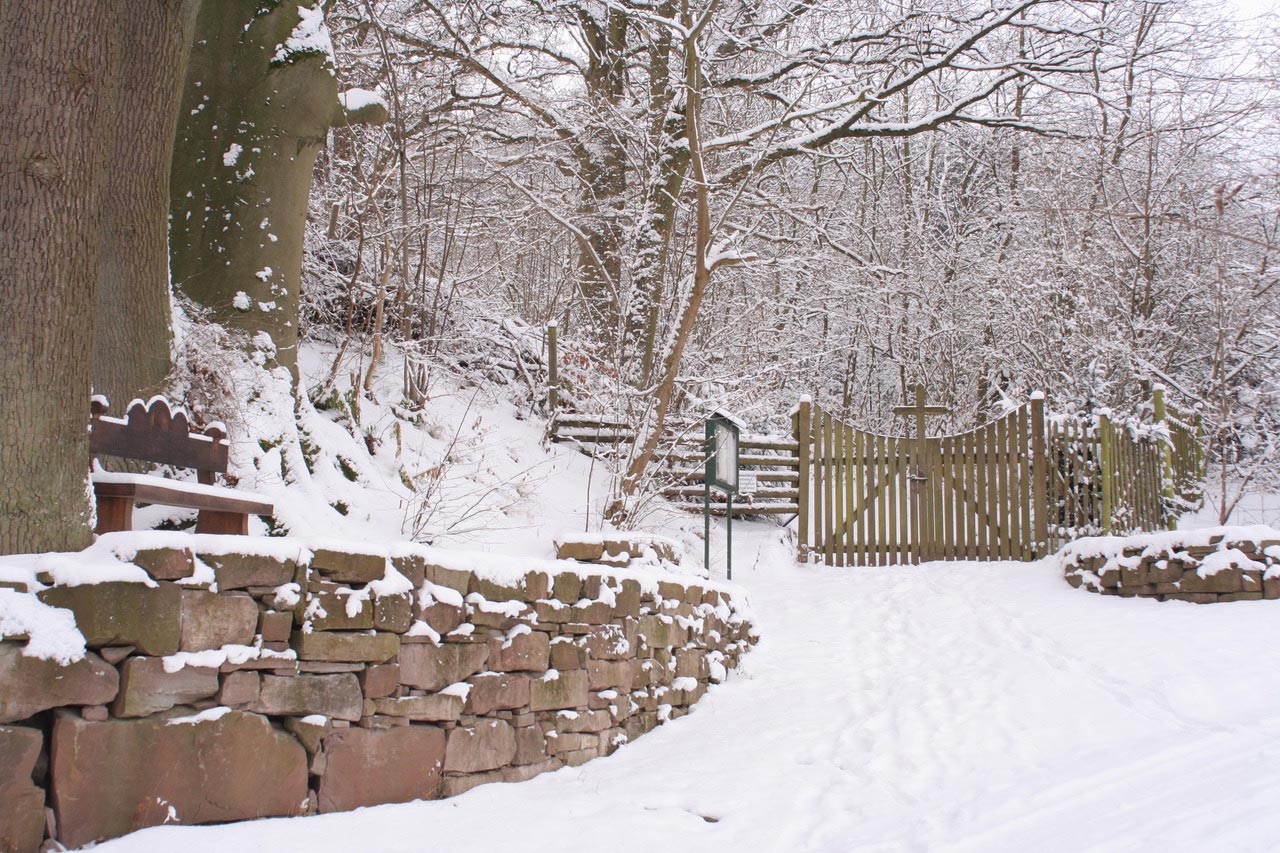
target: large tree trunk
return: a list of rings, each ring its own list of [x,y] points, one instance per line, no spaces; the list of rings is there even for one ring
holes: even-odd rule
[[[100,175],[107,166],[98,155],[100,134],[111,132],[118,119],[115,102],[123,26],[112,20],[112,3],[84,3],[73,11],[60,3],[0,3],[0,235],[0,470],[5,481],[0,489],[0,553],[79,549],[89,544],[91,507],[86,481],[91,338],[102,220]]]
[[[133,397],[147,397],[161,389],[170,365],[171,319],[168,243],[169,171],[192,31],[200,0],[176,0],[121,3],[112,4],[129,13],[113,25],[130,30],[121,55],[130,83],[120,88],[121,109],[131,120],[130,132],[114,133],[101,140],[109,165],[103,175],[105,186],[102,198],[103,243],[98,262],[97,307],[93,325],[92,383],[96,393],[107,395],[120,413]]]
[[[204,4],[198,20],[181,109],[170,186],[171,211],[170,250],[174,286],[216,322],[248,334],[251,346],[263,354],[267,365],[283,365],[296,376],[298,312],[304,232],[313,165],[331,127],[349,120],[386,120],[386,107],[369,108],[354,117],[341,107],[319,1],[312,8],[296,0],[265,4],[257,0],[219,0]]]

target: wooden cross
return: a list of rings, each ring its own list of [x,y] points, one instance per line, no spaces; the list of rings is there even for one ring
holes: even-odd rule
[[[918,384],[914,386],[915,401],[914,405],[906,406],[896,406],[892,410],[895,415],[907,417],[914,416],[916,427],[916,437],[918,441],[925,438],[925,418],[929,416],[950,414],[951,410],[949,407],[925,404],[925,390],[923,384]]]

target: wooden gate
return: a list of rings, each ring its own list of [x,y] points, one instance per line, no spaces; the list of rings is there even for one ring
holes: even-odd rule
[[[938,560],[1032,560],[1079,536],[1152,530],[1172,524],[1179,513],[1199,505],[1204,462],[1198,419],[1166,412],[1161,391],[1152,400],[1155,423],[1116,422],[1108,415],[1046,418],[1043,399],[1038,397],[990,423],[961,434],[925,438],[920,425],[927,410],[921,392],[915,407],[900,407],[899,414],[917,414],[915,438],[875,435],[847,424],[815,405],[803,400],[792,416],[798,448],[798,543],[801,560],[816,559],[831,565],[886,565]]]
[[[796,435],[810,437],[800,441],[799,479],[803,495],[798,512],[800,553],[833,565],[886,565],[938,560],[1032,559],[1045,551],[1047,518],[1044,491],[1046,464],[1043,400],[1036,399],[993,422],[962,434],[908,439],[877,435],[850,426],[817,406],[803,401],[795,415]]]

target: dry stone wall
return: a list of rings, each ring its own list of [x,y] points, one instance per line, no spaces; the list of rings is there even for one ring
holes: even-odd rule
[[[29,583],[0,581],[4,595],[24,595],[73,614],[87,649],[66,663],[30,655],[35,640],[1,618],[0,622],[0,850],[30,853],[52,838],[70,848],[161,823],[198,823],[342,811],[364,806],[454,795],[486,782],[513,782],[605,755],[687,710],[715,683],[724,680],[754,639],[742,600],[731,588],[560,561],[479,561],[409,545],[388,553],[305,547],[285,541],[155,533],[104,535],[69,583],[57,572],[37,572]],[[128,579],[85,584],[105,557],[124,559],[146,572]]]
[[[1069,585],[1105,595],[1186,601],[1200,604],[1249,600],[1280,599],[1280,531],[1264,528],[1219,528],[1211,530],[1176,531],[1121,537],[1090,537],[1071,543],[1056,555]]]

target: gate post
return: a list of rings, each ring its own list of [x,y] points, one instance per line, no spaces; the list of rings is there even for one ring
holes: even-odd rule
[[[1164,430],[1164,434],[1160,439],[1159,445],[1161,464],[1161,502],[1160,513],[1167,530],[1174,530],[1177,525],[1176,515],[1171,511],[1175,497],[1174,480],[1172,435],[1168,428],[1166,407],[1163,386],[1157,384],[1152,391],[1154,421]]]
[[[801,397],[793,416],[793,428],[798,447],[797,510],[798,533],[797,542],[797,560],[807,562],[809,549],[810,501],[811,419],[811,398],[806,395]]]
[[[1049,550],[1048,523],[1049,510],[1048,501],[1048,471],[1046,453],[1046,428],[1043,392],[1032,392],[1030,409],[1031,423],[1033,530],[1033,557],[1044,557]]]
[[[1104,534],[1110,535],[1112,531],[1112,517],[1114,509],[1114,449],[1109,409],[1099,410],[1098,420],[1100,455],[1100,475],[1102,492],[1101,521]]]
[[[548,390],[547,399],[548,409],[553,417],[558,411],[559,395],[558,362],[558,324],[555,320],[547,324],[546,330],[547,338],[547,369],[548,373],[547,380]]]

